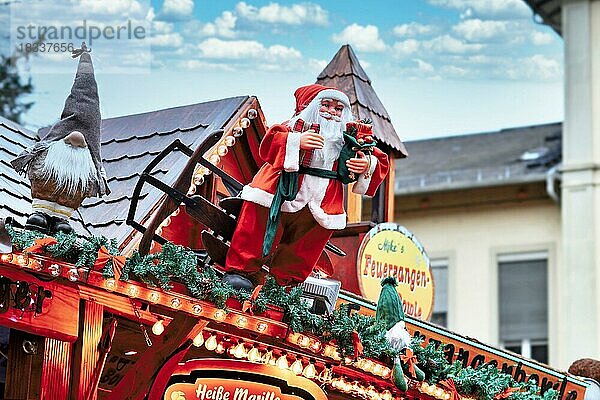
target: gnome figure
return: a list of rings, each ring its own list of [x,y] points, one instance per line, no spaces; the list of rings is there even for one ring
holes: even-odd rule
[[[77,71],[70,95],[67,97],[60,120],[54,124],[40,142],[25,150],[11,162],[17,172],[26,174],[31,182],[32,212],[26,223],[26,228],[33,229],[48,234],[59,232],[70,233],[72,229],[68,221],[74,211],[79,208],[85,198],[95,196],[99,197],[110,193],[100,155],[100,132],[101,120],[98,94],[91,57],[84,43],[81,49],[74,51],[74,57],[80,57]]]
[[[408,365],[402,361],[401,357],[406,356],[406,352],[412,352],[410,349],[411,337],[405,326],[405,316],[401,298],[396,289],[397,283],[396,279],[392,277],[388,277],[381,281],[382,289],[378,302],[376,312],[376,319],[383,322],[387,331],[386,338],[391,346],[399,352],[404,354],[395,359],[392,377],[395,384],[400,390],[407,391],[407,383],[403,372],[410,372],[418,380],[422,381],[425,377],[424,373],[414,364]]]

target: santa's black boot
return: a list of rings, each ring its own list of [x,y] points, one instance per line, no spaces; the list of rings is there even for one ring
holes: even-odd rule
[[[48,234],[50,226],[51,217],[44,213],[40,212],[33,212],[28,218],[25,225],[25,228],[31,230],[36,230],[44,234]]]
[[[254,284],[246,277],[242,275],[234,273],[225,273],[223,277],[222,276],[222,281],[230,284],[234,289],[239,290],[243,289],[249,292],[252,292],[254,288]]]
[[[70,225],[67,220],[59,217],[52,217],[52,223],[50,229],[51,234],[54,234],[58,232],[63,232],[61,233],[69,234],[73,232],[73,228]]]

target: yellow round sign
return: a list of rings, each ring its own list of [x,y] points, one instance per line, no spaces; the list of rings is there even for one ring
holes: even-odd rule
[[[433,310],[434,286],[428,258],[423,247],[410,231],[394,223],[382,223],[372,228],[365,236],[360,247],[357,261],[359,286],[362,294],[365,298],[377,302],[379,298],[381,289],[380,280],[390,276],[396,278],[399,283],[397,289],[403,301],[403,306],[405,314],[418,319],[429,319]]]

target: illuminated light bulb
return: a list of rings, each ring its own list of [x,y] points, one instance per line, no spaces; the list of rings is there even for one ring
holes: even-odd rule
[[[204,343],[204,339],[202,331],[195,336],[193,340],[193,344],[195,347],[199,347],[203,345]]]
[[[227,155],[229,150],[228,149],[226,145],[220,145],[217,149],[217,154],[222,157]]]
[[[302,372],[302,375],[307,378],[310,379],[314,379],[317,373],[316,369],[313,363],[311,362],[309,362],[309,363],[304,369]]]
[[[176,208],[178,209],[174,209],[176,210],[172,212],[171,215],[172,217],[176,217],[180,212],[180,208]]]
[[[257,325],[257,331],[263,333],[261,332],[265,332],[267,330],[268,326],[266,323],[262,323],[262,322]]]
[[[302,374],[304,368],[302,362],[300,358],[297,358],[292,364],[290,368],[290,369],[294,374],[298,375]]]
[[[205,345],[206,349],[210,351],[212,351],[216,349],[218,345],[217,340],[215,335],[212,335],[206,340]]]
[[[214,312],[214,318],[219,321],[224,321],[226,318],[227,314],[225,310],[220,309]]]
[[[171,217],[169,216],[167,216],[163,221],[160,226],[167,227],[170,225],[171,221]]]
[[[340,354],[338,350],[334,348],[333,352],[331,357],[336,360],[338,361],[342,359],[341,358]]]
[[[112,291],[116,288],[116,280],[113,278],[109,278],[104,281],[104,285],[107,290]]]
[[[211,173],[210,169],[204,166],[200,167],[197,171],[203,175],[207,175],[211,174]]]
[[[192,312],[196,315],[198,315],[202,313],[203,309],[201,305],[197,304],[196,304],[192,306]]]
[[[391,372],[390,368],[386,367],[382,367],[381,377],[385,379],[389,378]]]
[[[153,334],[158,336],[162,334],[163,333],[165,328],[162,319],[159,319],[153,324],[152,329]]]
[[[244,343],[242,342],[241,342],[236,346],[235,347],[233,352],[233,356],[239,359],[246,357],[247,355]]]
[[[192,195],[196,193],[196,186],[197,185],[191,184],[188,190],[187,195]]]
[[[370,398],[375,398],[378,394],[377,390],[371,385],[366,389],[367,396]]]
[[[247,115],[249,119],[255,119],[258,115],[258,113],[256,109],[252,108],[247,111]]]
[[[161,235],[162,235],[163,228],[164,227],[160,226],[156,229],[155,233],[160,236]]]
[[[372,371],[373,374],[380,376],[382,372],[383,367],[379,364],[375,364]]]
[[[215,350],[216,353],[219,354],[223,354],[225,351],[225,347],[223,343],[224,342],[219,342]]]
[[[174,308],[180,308],[182,304],[180,299],[178,298],[173,298],[171,301],[171,306]]]
[[[210,155],[209,160],[213,165],[216,165],[220,163],[220,156],[218,154],[214,153]]]
[[[318,377],[319,381],[326,383],[332,380],[332,373],[331,369],[326,366],[321,372]]]
[[[135,297],[139,294],[139,290],[136,286],[132,285],[130,285],[127,290],[127,294],[131,297]]]
[[[11,253],[7,254],[2,254],[0,258],[2,262],[11,262],[13,258],[13,254]]]
[[[344,363],[348,365],[351,365],[352,363],[352,359],[349,357],[345,357],[344,359]]]
[[[33,270],[40,271],[43,267],[41,263],[36,260],[30,259],[29,263],[29,267],[33,269]]]
[[[449,400],[451,398],[451,394],[447,392],[445,392],[443,396],[444,400]]]
[[[19,254],[16,259],[16,263],[21,266],[25,266],[28,264],[29,258],[27,255]]]
[[[351,384],[351,390],[357,393],[361,391],[361,389],[364,390],[364,388],[360,385],[358,381],[353,381]]]
[[[371,372],[375,366],[375,362],[374,364],[371,360],[366,360],[365,365],[364,363],[363,370],[364,370],[368,372]]]
[[[236,325],[240,328],[246,328],[246,327],[248,323],[248,319],[245,317],[241,317],[237,319]]]
[[[235,145],[236,141],[235,137],[233,136],[227,136],[224,140],[225,145],[231,147]]]
[[[327,357],[331,357],[333,347],[329,345],[326,345],[323,351],[323,355]]]
[[[273,354],[274,353],[270,350],[268,350],[263,356],[261,361],[265,364],[269,364],[274,365],[270,362],[274,361]]]
[[[232,133],[234,137],[241,137],[243,134],[244,133],[242,127],[237,126],[239,127],[234,127]]]
[[[261,361],[261,357],[262,359],[260,352],[256,347],[252,347],[248,353],[247,356],[248,361],[254,362],[258,362]]]
[[[201,186],[204,182],[204,175],[200,174],[195,174],[193,180],[193,184],[197,186]]]
[[[275,365],[281,369],[285,370],[289,368],[289,365],[286,354],[282,354],[277,360]]]
[[[360,358],[355,362],[355,366],[360,369],[364,369],[364,366],[366,362],[366,359],[362,358]]]
[[[48,268],[49,273],[53,276],[56,277],[58,277],[61,273],[61,267],[57,264],[51,264]]]
[[[67,273],[67,279],[73,282],[77,281],[79,278],[79,271],[76,269],[78,268],[70,268]]]
[[[306,336],[302,336],[300,340],[299,341],[299,345],[304,348],[308,348],[310,345],[310,338]]]
[[[245,129],[249,127],[251,122],[250,123],[250,119],[246,118],[242,118],[240,121],[240,126]]]
[[[316,340],[310,345],[310,349],[315,352],[319,352],[321,348],[321,342],[317,340]]]
[[[159,302],[160,298],[160,294],[158,292],[152,291],[149,295],[148,297],[150,302],[155,303],[155,304]]]
[[[390,391],[390,390],[385,389],[381,394],[381,396],[382,400],[393,400],[393,397]]]

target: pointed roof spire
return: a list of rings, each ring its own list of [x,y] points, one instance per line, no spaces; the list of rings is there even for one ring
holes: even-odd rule
[[[323,85],[335,87],[347,94],[350,100],[353,114],[361,119],[368,118],[373,120],[373,131],[376,138],[390,147],[396,157],[407,157],[407,152],[392,124],[389,115],[371,85],[371,81],[363,69],[350,45],[343,45],[325,68],[319,75],[316,82]]]

